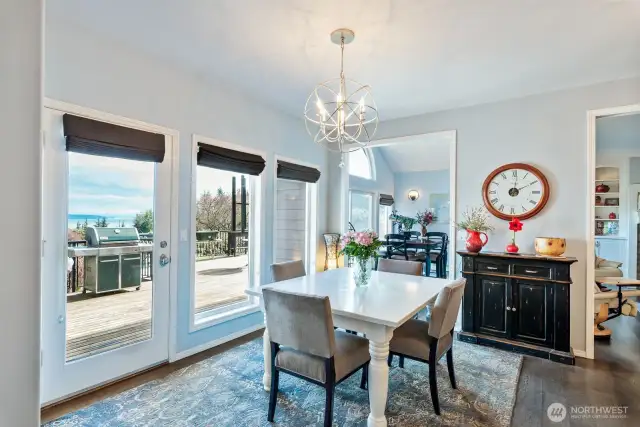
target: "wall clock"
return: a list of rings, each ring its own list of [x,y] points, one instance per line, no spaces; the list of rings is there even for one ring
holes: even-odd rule
[[[482,192],[485,206],[494,216],[506,220],[517,218],[522,220],[530,218],[538,214],[545,206],[549,197],[549,185],[545,176],[536,168],[530,165],[522,163],[512,163],[501,166],[490,173],[483,183]]]

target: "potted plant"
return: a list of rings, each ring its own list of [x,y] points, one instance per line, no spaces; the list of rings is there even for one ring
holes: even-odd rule
[[[410,232],[415,224],[418,222],[416,218],[414,218],[398,214],[397,210],[393,210],[389,217],[392,221],[394,223],[400,224],[400,231],[406,233]]]
[[[516,233],[522,230],[523,223],[517,218],[513,218],[509,223],[509,230],[513,232],[512,237],[511,243],[505,248],[508,253],[518,253],[519,249],[515,242]]]
[[[341,249],[340,253],[351,257],[355,260],[353,274],[354,280],[357,287],[369,285],[368,284],[373,268],[373,261],[378,255],[377,249],[383,244],[378,238],[378,234],[373,231],[368,230],[359,232],[350,231],[341,237]]]
[[[426,236],[427,232],[427,227],[434,221],[434,217],[433,213],[431,209],[427,209],[422,212],[418,212],[416,218],[418,223],[421,227],[422,236]]]
[[[467,231],[466,249],[470,252],[479,252],[488,241],[488,237],[485,233],[494,229],[489,223],[489,217],[488,212],[484,207],[467,209],[462,215],[462,220],[456,224],[458,229]],[[484,243],[479,235],[484,235],[485,238]]]

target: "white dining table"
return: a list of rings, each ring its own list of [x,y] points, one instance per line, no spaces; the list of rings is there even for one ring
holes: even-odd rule
[[[389,369],[387,363],[389,352],[389,343],[393,335],[393,331],[423,309],[431,298],[438,294],[444,286],[454,282],[451,280],[373,271],[369,285],[365,287],[356,287],[353,278],[352,270],[348,268],[341,268],[265,285],[261,288],[250,289],[246,291],[249,295],[259,297],[263,313],[262,288],[270,288],[310,295],[328,296],[331,303],[333,322],[336,327],[363,333],[369,341],[369,350],[371,357],[368,376],[368,387],[370,406],[370,412],[367,423],[368,427],[380,427],[387,426],[385,411],[388,393]],[[269,391],[271,379],[270,346],[268,326],[264,332],[264,369],[263,384],[265,390]]]

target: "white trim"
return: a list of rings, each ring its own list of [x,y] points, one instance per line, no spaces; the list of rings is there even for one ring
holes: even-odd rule
[[[264,328],[264,324],[260,323],[259,324],[225,336],[221,338],[205,343],[195,347],[190,348],[186,350],[176,354],[174,359],[171,360],[172,363],[179,360],[199,353],[226,343],[233,340],[249,334],[256,331]]]
[[[584,358],[588,358],[586,352],[587,351],[577,350],[573,350],[573,352],[574,356]],[[593,326],[593,319],[592,321],[592,328]]]
[[[195,313],[193,332],[204,329],[235,319],[249,315],[259,311],[261,307],[250,299],[241,302],[220,307],[200,313]],[[201,315],[203,315],[203,320],[199,321],[195,320]]]
[[[241,302],[242,309],[234,309],[234,304],[205,312],[212,314],[205,319],[196,323],[195,302],[195,284],[196,274],[195,270],[196,256],[196,238],[197,184],[197,163],[198,143],[202,142],[211,145],[262,156],[268,164],[267,152],[197,134],[192,134],[191,175],[190,231],[189,236],[190,255],[189,260],[190,275],[189,306],[189,334],[251,313],[257,302],[254,297],[249,297],[248,301]],[[266,210],[263,203],[254,203],[259,196],[261,200],[265,200],[266,194],[267,173],[266,169],[257,177],[250,177],[255,181],[259,180],[260,191],[259,195],[254,191],[250,191],[251,206],[260,206],[259,230],[257,230],[257,244],[250,239],[248,255],[249,259],[249,270],[248,275],[249,279],[248,288],[259,286],[263,283],[255,283],[255,264],[257,260],[260,273],[259,282],[263,281],[263,270],[260,246],[264,239],[264,229],[266,222]]]
[[[434,136],[440,136],[448,141],[450,145],[449,155],[450,195],[450,212],[448,263],[449,279],[455,278],[456,274],[456,256],[457,232],[455,224],[457,217],[457,130],[446,130],[448,131],[429,132],[421,134],[379,139],[371,142],[367,148],[371,148],[391,145],[409,141],[413,141],[417,137],[425,135]],[[348,156],[346,156],[346,164],[342,171],[341,178],[340,189],[341,199],[340,203],[341,209],[341,223],[343,231],[347,230],[350,212],[348,160]]]
[[[586,204],[588,207],[587,211],[586,232],[585,231],[587,245],[586,262],[586,295],[585,308],[586,312],[585,323],[585,343],[586,349],[584,357],[590,359],[594,359],[594,339],[593,330],[594,308],[594,292],[593,285],[588,285],[595,283],[595,261],[594,257],[595,249],[595,234],[593,225],[595,220],[595,209],[593,201],[595,200],[595,188],[594,184],[595,180],[596,154],[596,119],[603,116],[622,115],[640,112],[640,104],[633,104],[624,106],[587,111],[587,149],[586,158],[587,170],[586,179],[587,197]],[[578,354],[581,350],[574,350],[574,354]]]
[[[319,194],[319,183],[309,183],[305,182],[305,188],[306,230],[307,234],[305,240],[305,271],[309,274],[315,274],[316,270],[317,256],[317,242],[318,214],[317,210]],[[277,183],[278,179],[277,174],[278,160],[321,170],[320,166],[316,164],[276,154],[274,155],[273,176],[273,208],[272,241],[272,263],[277,263],[277,257],[276,249],[277,243],[276,234],[277,224]]]

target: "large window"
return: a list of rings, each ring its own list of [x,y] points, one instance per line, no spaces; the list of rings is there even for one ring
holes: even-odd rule
[[[379,205],[378,234],[382,240],[386,234],[391,234],[392,229],[391,222],[389,218],[392,208],[391,206]]]
[[[369,154],[365,149],[359,149],[359,150],[349,153],[349,175],[360,177],[366,179],[374,179],[372,166]]]
[[[369,229],[373,229],[373,194],[369,193],[351,190],[349,194],[349,220],[351,224],[356,231],[361,231]]]

